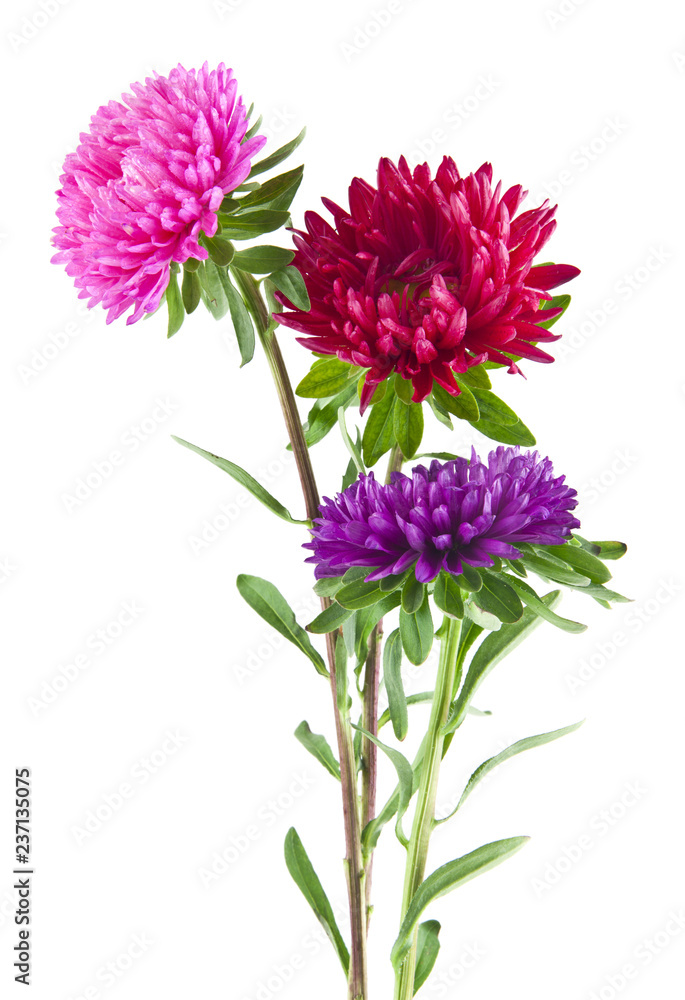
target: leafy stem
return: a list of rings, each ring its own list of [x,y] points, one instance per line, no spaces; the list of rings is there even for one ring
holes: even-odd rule
[[[430,837],[434,826],[434,816],[440,766],[445,738],[442,731],[447,719],[452,700],[457,666],[461,621],[445,616],[440,630],[441,646],[434,695],[421,766],[416,808],[407,854],[400,924],[404,920],[413,897],[424,879]],[[418,935],[418,927],[414,932],[410,949],[399,970],[396,979],[395,1000],[409,1000],[413,997]]]

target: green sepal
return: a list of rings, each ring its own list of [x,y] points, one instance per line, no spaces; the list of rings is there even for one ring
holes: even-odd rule
[[[433,599],[437,608],[450,618],[462,619],[464,615],[464,605],[461,591],[454,577],[442,569],[435,582],[433,593]]]
[[[168,321],[167,338],[172,337],[182,326],[185,316],[185,311],[181,294],[178,286],[177,273],[177,269],[172,268],[170,272],[169,282],[166,289],[165,296],[168,309]]]
[[[211,238],[203,233],[199,241],[206,248],[212,261],[219,267],[225,267],[233,261],[235,254],[235,250],[228,241],[217,236]]]
[[[197,307],[201,299],[201,283],[196,271],[189,270],[184,268],[181,289],[181,293],[183,304],[186,314],[191,314]]]
[[[418,581],[414,573],[411,573],[407,578],[403,586],[402,591],[401,602],[403,611],[408,614],[413,614],[417,612],[423,603],[426,589],[425,584]]]

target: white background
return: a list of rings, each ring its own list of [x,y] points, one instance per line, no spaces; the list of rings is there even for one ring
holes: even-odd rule
[[[495,714],[465,724],[445,768],[438,800],[446,808],[476,765],[515,739],[588,718],[580,732],[505,765],[434,838],[431,868],[495,838],[529,833],[533,840],[511,861],[430,908],[443,925],[441,954],[423,996],[486,1000],[499,996],[577,1000],[674,996],[683,957],[682,656],[678,625],[683,613],[681,429],[685,399],[682,359],[682,95],[685,84],[685,23],[668,0],[637,6],[614,0],[454,3],[443,0],[325,4],[315,0],[199,2],[12,0],[2,14],[3,120],[1,255],[3,281],[1,582],[3,653],[0,872],[0,977],[4,996],[25,995],[13,979],[12,805],[14,767],[32,767],[34,827],[33,996],[39,1000],[208,997],[229,1000],[307,1000],[346,995],[340,968],[281,860],[283,836],[295,824],[336,906],[344,902],[339,790],[291,735],[300,720],[332,736],[327,684],[242,603],[233,585],[239,571],[267,576],[287,594],[305,623],[314,613],[300,530],[277,521],[218,470],[174,444],[172,432],[245,465],[296,513],[303,510],[263,358],[240,371],[230,326],[197,312],[169,343],[162,315],[130,327],[84,310],[63,270],[49,264],[59,167],[96,108],[154,70],[224,61],[235,69],[243,95],[264,113],[272,150],[307,125],[305,180],[292,209],[296,222],[325,195],[342,202],[355,173],[373,181],[378,156],[427,158],[434,168],[449,153],[465,173],[490,159],[496,176],[560,203],[550,258],[582,267],[552,366],[526,365],[527,380],[499,373],[496,387],[537,434],[539,446],[579,490],[584,534],[627,540],[630,556],[615,565],[615,586],[636,600],[609,613],[587,599],[566,597],[562,611],[591,625],[587,633],[571,637],[546,625],[482,687],[477,703]],[[389,951],[397,927],[402,851],[387,831],[376,863],[371,999],[391,995]],[[343,455],[333,436],[313,452],[322,493],[336,491]],[[69,503],[79,484],[116,449],[124,460],[83,502]],[[280,338],[296,382],[309,361],[285,330]],[[471,438],[429,425],[432,443],[461,449]],[[406,680],[410,691],[428,688],[434,660]],[[140,609],[126,629],[115,623],[126,601]],[[225,852],[224,873],[204,885],[202,875]],[[68,669],[80,653],[89,656],[84,670]],[[92,636],[109,629],[103,653]],[[415,734],[426,716],[415,709]]]

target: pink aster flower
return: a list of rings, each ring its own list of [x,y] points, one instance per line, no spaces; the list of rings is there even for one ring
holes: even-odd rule
[[[267,141],[261,135],[244,140],[249,121],[232,71],[223,64],[210,72],[207,63],[198,71],[175,67],[167,77],[156,75],[131,86],[132,93],[99,108],[75,152],[66,157],[57,213],[60,225],[55,228],[56,263],[63,263],[90,307],[101,302],[111,322],[133,305],[128,325],[158,307],[169,281],[171,262],[208,258],[207,250],[197,241],[201,233],[211,237],[217,232],[217,212],[225,194],[243,183],[250,171],[252,158]]]
[[[360,178],[354,178],[349,189],[349,211],[323,198],[334,219],[334,227],[312,211],[305,215],[306,230],[294,233],[297,254],[293,262],[304,276],[312,305],[311,312],[292,310],[278,315],[280,322],[306,335],[298,341],[317,353],[336,355],[343,360],[368,369],[362,396],[362,412],[378,384],[395,371],[414,385],[413,401],[421,402],[430,394],[434,381],[456,396],[459,391],[454,376],[486,360],[505,364],[512,373],[520,371],[512,358],[548,362],[554,359],[535,344],[559,339],[538,324],[560,315],[561,309],[541,309],[551,289],[575,277],[580,271],[571,265],[533,265],[533,260],[555,231],[554,208],[546,202],[538,208],[516,214],[526,193],[519,184],[502,194],[500,183],[493,189],[490,163],[462,178],[453,160],[445,156],[433,180],[426,163],[411,171],[403,156],[397,165],[384,158],[379,162],[377,190]]]

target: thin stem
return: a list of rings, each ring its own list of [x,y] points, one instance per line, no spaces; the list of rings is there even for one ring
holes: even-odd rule
[[[337,633],[327,633],[326,641],[340,765],[346,852],[345,865],[348,890],[351,934],[351,952],[348,982],[348,1000],[367,1000],[366,904],[365,874],[361,843],[361,827],[357,780],[357,769],[349,713],[338,705],[336,658]],[[239,287],[254,321],[273,378],[296,463],[304,497],[307,517],[311,520],[319,514],[319,494],[292,387],[275,334],[269,311],[261,296],[257,282],[247,273],[232,268],[231,273]],[[323,610],[331,604],[328,598],[320,598]]]
[[[362,727],[374,736],[378,734],[378,701],[381,665],[381,643],[383,631],[383,620],[381,619],[373,630],[369,642],[369,651],[365,662],[364,683],[362,694]],[[377,761],[378,748],[368,737],[363,737],[361,744],[362,776],[362,831],[375,816],[376,810]],[[403,455],[397,442],[391,449],[386,476],[386,483],[390,483],[392,471],[400,471],[403,463]],[[370,902],[373,852],[364,855],[366,875],[366,892],[367,930],[371,911]]]
[[[407,856],[400,923],[404,920],[412,898],[424,879],[430,837],[434,826],[434,817],[440,765],[443,754],[444,737],[441,732],[447,720],[453,692],[461,622],[444,616],[441,631],[441,647],[435,689],[421,769],[416,808]],[[418,933],[418,927],[414,933],[411,947],[396,977],[395,1000],[409,1000],[413,997]]]

